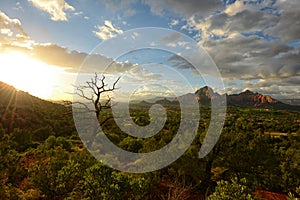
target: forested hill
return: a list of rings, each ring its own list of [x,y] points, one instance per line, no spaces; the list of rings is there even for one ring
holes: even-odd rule
[[[41,99],[21,90],[18,90],[12,86],[2,82],[0,82],[0,97],[1,95],[0,101],[0,105],[3,106],[7,106],[7,105],[11,107],[14,106],[18,108],[26,108],[30,107],[44,109],[42,108],[49,107],[55,107],[59,109],[63,108],[63,106],[52,102]]]
[[[43,127],[48,126],[52,129],[60,132],[59,134],[65,135],[70,133],[75,130],[73,124],[71,109],[63,105],[50,102],[33,96],[28,93],[18,90],[11,86],[5,83],[0,82],[0,116],[1,124],[8,134],[17,128],[22,129],[38,129]],[[61,132],[62,127],[69,127],[64,129],[66,129],[64,133]]]
[[[204,159],[199,159],[199,151],[201,147],[210,123],[210,106],[203,106],[196,137],[185,153],[178,159],[167,167],[153,172],[137,174],[130,174],[117,171],[96,160],[84,147],[74,127],[71,108],[63,105],[45,101],[18,90],[6,84],[0,83],[0,92],[0,199],[138,199],[184,199],[188,200],[203,199],[215,200],[220,199],[251,199],[267,195],[286,198],[289,192],[296,197],[300,196],[300,169],[299,154],[300,130],[299,121],[300,112],[293,112],[284,110],[244,108],[236,106],[228,107],[225,123],[221,135],[212,151]],[[122,131],[113,120],[109,120],[102,127],[106,135],[113,144],[126,151],[137,153],[144,153],[153,152],[162,148],[177,136],[181,121],[181,112],[177,105],[167,99],[163,99],[160,103],[166,107],[167,120],[164,126],[155,136],[147,138],[136,138]],[[142,105],[134,105],[130,110],[131,117],[135,123],[141,126],[146,126],[150,119],[148,109],[151,105],[144,101]],[[93,147],[97,150],[102,150],[103,156],[111,157],[111,152],[95,143]],[[112,115],[111,110],[107,109],[100,115],[108,118]],[[207,93],[203,91],[199,95],[204,98]],[[135,161],[127,165],[134,167]]]

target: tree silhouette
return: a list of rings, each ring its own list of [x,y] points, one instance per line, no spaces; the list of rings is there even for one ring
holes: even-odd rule
[[[101,126],[108,121],[108,120],[114,118],[112,117],[101,117],[102,110],[109,109],[112,107],[111,100],[110,92],[114,91],[115,90],[119,88],[115,87],[120,79],[120,77],[119,76],[110,87],[105,81],[106,78],[104,74],[100,77],[96,72],[94,76],[90,80],[85,82],[85,85],[75,85],[75,95],[77,95],[83,99],[93,104],[94,110],[91,110],[85,103],[79,102],[73,102],[81,105],[85,107],[86,108],[88,112],[95,112],[98,121],[100,125]],[[92,144],[97,133],[96,127],[93,134],[91,139],[87,144],[88,148]],[[87,91],[92,92],[89,94],[87,94]],[[102,96],[106,96],[105,100]]]

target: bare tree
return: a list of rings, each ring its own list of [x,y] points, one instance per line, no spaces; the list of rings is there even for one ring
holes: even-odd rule
[[[114,83],[109,87],[109,86],[105,81],[106,78],[103,74],[100,78],[96,72],[94,76],[94,77],[90,79],[91,80],[85,82],[85,85],[75,85],[75,95],[76,95],[89,102],[93,104],[94,110],[91,110],[85,103],[79,102],[72,102],[75,104],[79,104],[83,106],[88,110],[86,111],[95,112],[98,121],[101,127],[104,123],[105,123],[110,119],[113,117],[108,117],[102,118],[101,116],[101,112],[105,109],[109,109],[112,107],[111,100],[110,92],[114,91],[114,90],[118,89],[116,86],[120,78],[119,76]],[[96,129],[93,136],[89,142],[87,144],[89,148],[91,144],[92,144],[97,133]],[[103,96],[107,96],[104,99]],[[90,92],[89,94],[86,92]]]

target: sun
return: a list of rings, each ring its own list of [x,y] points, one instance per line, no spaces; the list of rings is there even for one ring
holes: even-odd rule
[[[28,92],[33,95],[45,99],[51,99],[56,84],[58,79],[59,70],[62,70],[57,67],[48,65],[45,63],[36,60],[32,58],[24,53],[16,52],[11,52],[7,53],[0,53],[0,81],[2,81],[13,86],[18,89]]]

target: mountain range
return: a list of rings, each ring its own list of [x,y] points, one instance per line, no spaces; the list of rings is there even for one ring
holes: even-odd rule
[[[264,95],[256,92],[253,92],[249,90],[246,90],[238,94],[222,94],[226,95],[227,105],[231,106],[261,108],[285,109],[288,110],[300,110],[300,106],[287,104],[275,99],[268,95]],[[15,88],[5,83],[0,82],[0,116],[3,115],[3,111],[7,108],[7,106],[16,108],[25,107],[36,107],[38,104],[39,110],[42,107],[53,107],[55,104],[59,107],[63,106],[55,103],[50,102],[34,97],[28,93],[16,90]],[[157,97],[153,99],[140,102],[146,104],[150,104],[157,103],[166,105],[167,104],[178,104],[179,100],[194,98],[196,97],[197,101],[202,105],[210,105],[212,99],[221,97],[223,96],[213,91],[213,89],[207,86],[198,89],[195,93],[190,93],[177,97],[173,98],[169,98]]]
[[[154,103],[165,104],[172,104],[177,103],[181,100],[185,101],[191,98],[196,98],[200,105],[210,105],[212,99],[221,97],[224,95],[226,95],[227,106],[249,107],[256,108],[268,108],[277,109],[296,110],[300,110],[300,106],[293,105],[287,104],[275,99],[268,95],[264,95],[259,93],[250,91],[251,90],[246,90],[238,94],[226,94],[221,95],[213,91],[213,89],[207,86],[198,89],[195,93],[189,93],[175,98],[171,100],[166,98],[158,100]]]

